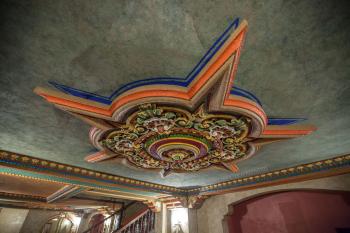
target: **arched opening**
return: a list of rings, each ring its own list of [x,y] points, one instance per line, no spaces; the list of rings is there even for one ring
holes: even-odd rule
[[[337,233],[350,232],[350,192],[315,190],[296,190],[294,191],[286,191],[275,193],[269,193],[236,203],[230,204],[231,213],[225,216],[224,223],[227,227],[227,233],[267,233],[276,232],[287,233],[291,232],[296,233],[310,233],[314,232],[323,233]]]
[[[79,223],[68,214],[64,213],[62,213],[51,218],[46,222],[42,229],[42,233],[76,233],[79,226]]]
[[[102,223],[105,217],[103,214],[98,213],[91,217],[89,224],[89,228],[87,229],[91,229],[90,233],[103,233],[106,227],[106,223]]]

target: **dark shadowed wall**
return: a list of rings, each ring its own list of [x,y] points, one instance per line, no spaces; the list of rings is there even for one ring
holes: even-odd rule
[[[269,194],[244,201],[234,206],[232,215],[228,216],[227,220],[230,233],[268,233],[272,232],[299,233],[337,233],[336,229],[350,229],[350,192],[304,191],[288,191],[290,192],[275,193]]]

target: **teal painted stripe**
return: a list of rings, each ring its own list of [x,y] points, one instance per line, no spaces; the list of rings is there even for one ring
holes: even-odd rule
[[[20,169],[20,167],[28,168],[33,169],[40,171],[49,171],[57,173],[61,175],[67,176],[69,175],[73,177],[82,178],[91,180],[95,180],[101,182],[117,185],[115,184],[119,184],[128,187],[134,188],[138,188],[142,190],[147,190],[147,192],[156,193],[163,193],[170,194],[177,193],[181,195],[185,194],[184,193],[183,191],[179,191],[175,192],[162,190],[163,189],[153,188],[149,187],[148,189],[140,185],[136,185],[124,183],[122,182],[103,179],[95,177],[91,177],[84,175],[68,172],[63,171],[46,167],[42,167],[35,165],[26,163],[22,163],[17,161],[13,161],[5,159],[0,159],[0,165],[2,162],[11,165],[15,165],[15,167]]]
[[[154,197],[160,194],[157,193],[149,192],[147,192],[139,190],[138,191],[117,187],[113,187],[95,184],[87,182],[72,180],[60,177],[46,175],[23,170],[19,170],[14,168],[4,167],[0,167],[0,173],[13,174],[18,175],[35,178],[48,180],[49,181],[53,181],[71,184],[74,185],[85,186],[93,188],[99,188],[111,190],[116,191],[120,191],[130,193],[138,194],[151,197]]]
[[[245,181],[241,183],[237,183],[229,185],[223,187],[213,188],[209,190],[208,190],[201,188],[200,193],[204,195],[210,193],[228,189],[241,187],[245,186],[252,185],[264,182],[268,182],[273,181],[280,180],[292,177],[298,177],[296,176],[306,175],[319,172],[323,172],[328,170],[346,167],[350,167],[350,160],[344,161],[340,163],[334,163],[330,165],[318,167],[310,168],[308,170],[302,171],[296,171],[282,175],[274,176],[269,177],[267,176],[263,178],[262,177],[256,180],[250,181]],[[243,179],[248,177],[243,177],[241,178],[236,178],[239,179]],[[193,194],[195,192],[189,192],[189,194]],[[271,171],[272,173],[275,171]]]

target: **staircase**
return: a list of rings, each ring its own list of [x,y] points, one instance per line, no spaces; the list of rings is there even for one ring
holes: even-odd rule
[[[134,213],[131,217],[125,216],[126,210],[136,202],[133,202],[123,208],[112,215],[102,220],[82,233],[154,233],[155,218],[155,214],[148,208],[144,208]]]
[[[129,221],[123,226],[118,230],[113,232],[114,233],[152,233],[154,232],[155,218],[155,214],[148,208],[147,208],[140,213]]]

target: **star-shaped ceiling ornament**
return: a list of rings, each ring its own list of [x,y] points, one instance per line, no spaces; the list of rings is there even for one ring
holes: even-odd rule
[[[104,97],[55,83],[51,83],[60,91],[45,88],[37,87],[35,92],[57,107],[74,115],[92,126],[89,136],[92,144],[100,151],[86,157],[86,161],[93,163],[113,159],[120,159],[140,168],[161,170],[161,174],[165,176],[171,172],[189,172],[216,166],[227,169],[233,172],[238,172],[237,162],[247,159],[255,154],[261,146],[273,142],[301,136],[308,134],[315,130],[315,126],[301,125],[293,125],[304,119],[286,118],[268,118],[265,113],[258,99],[251,93],[233,86],[236,71],[244,38],[247,30],[247,22],[236,19],[225,31],[186,78],[152,78],[130,83],[120,88],[109,97]]]

